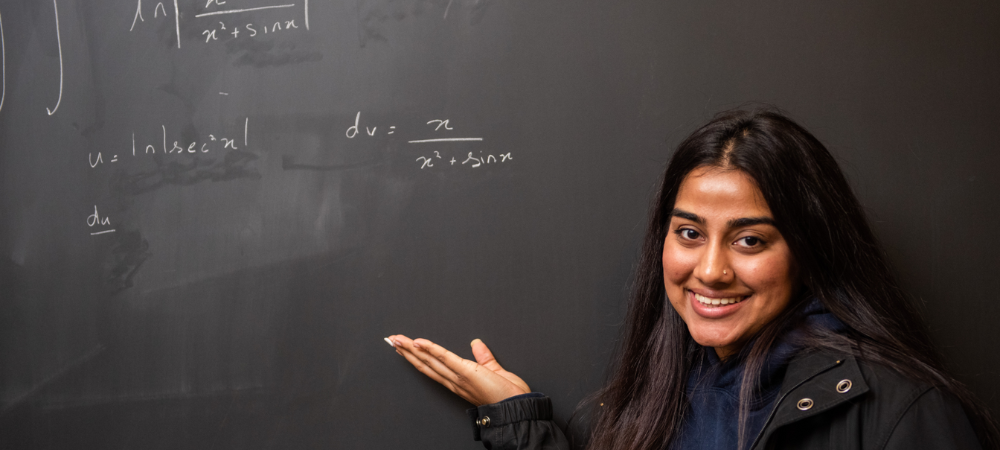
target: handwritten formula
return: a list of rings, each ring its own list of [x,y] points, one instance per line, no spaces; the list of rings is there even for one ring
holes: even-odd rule
[[[168,139],[168,132],[165,125],[161,125],[162,135],[162,141],[153,143],[147,142],[137,142],[134,131],[131,137],[131,147],[125,154],[132,157],[140,157],[146,155],[173,155],[177,156],[208,153],[214,150],[238,150],[249,146],[249,117],[244,120],[242,130],[236,134],[222,135],[209,134],[200,141],[195,140],[188,142]],[[109,158],[106,162],[103,152],[98,151],[96,155],[92,152],[88,154],[88,163],[91,168],[95,168],[99,165],[106,163],[114,163],[119,161],[119,154],[114,152],[109,153]]]
[[[197,182],[260,178],[263,174],[254,165],[262,149],[251,149],[251,117],[243,117],[239,127],[234,121],[222,129],[190,131],[198,126],[191,123],[182,133],[162,122],[139,126],[120,136],[113,145],[99,144],[75,156],[81,163],[84,158],[89,170],[108,177],[109,186],[126,195],[148,193],[167,185],[187,186]],[[310,0],[127,0],[114,8],[122,9],[119,21],[112,28],[124,37],[167,39],[164,51],[172,53],[183,47],[289,35],[310,31]],[[368,140],[388,142],[398,158],[410,164],[415,171],[477,169],[497,165],[510,165],[515,161],[512,152],[491,149],[485,136],[466,132],[469,128],[460,118],[432,116],[416,121],[395,122],[383,118],[375,123],[358,110],[348,121],[330,124],[333,130],[342,129],[342,135],[332,134],[331,138],[353,142]],[[60,18],[60,6],[73,15],[73,5],[59,5],[69,0],[53,0],[42,3],[50,19],[41,31],[50,35],[46,49],[58,63],[45,70],[59,70],[58,86],[51,76],[51,90],[36,107],[50,117],[69,108],[62,105],[79,97],[72,90],[81,85],[72,78],[77,68],[75,23],[71,17]],[[88,199],[85,220],[87,232],[93,236],[130,233],[129,219],[124,216],[120,206],[103,205],[95,198]],[[5,113],[8,36],[4,35],[4,16],[0,10],[0,114]],[[229,98],[231,89],[220,85],[218,95]],[[453,4],[450,0],[442,12],[445,20]],[[293,163],[287,167],[321,168]],[[62,41],[63,30],[67,37],[65,50]],[[143,162],[130,165],[124,161]]]
[[[244,38],[251,38],[286,31],[302,29],[309,30],[309,0],[303,0],[299,6],[293,3],[268,5],[242,8],[229,5],[229,1],[219,0],[206,0],[203,10],[193,13],[193,19],[204,23],[201,37],[206,44],[222,40]],[[182,10],[177,0],[172,0],[172,8],[163,2],[136,0],[136,9],[129,32],[137,31],[137,26],[141,28],[149,16],[151,21],[170,20],[174,22],[177,48],[181,48],[181,20],[192,15]],[[279,15],[266,19],[246,19],[247,14],[253,12],[270,12]],[[297,21],[301,19],[301,27]]]
[[[467,151],[457,152],[453,149],[447,148],[450,143],[483,143],[483,137],[462,135],[457,132],[450,119],[429,119],[423,129],[415,131],[420,134],[420,138],[406,139],[405,143],[419,152],[414,160],[421,170],[428,169],[455,166],[459,167],[478,168],[485,165],[505,163],[513,160],[511,152],[493,154],[482,151]],[[357,139],[373,138],[379,136],[389,137],[397,132],[397,125],[388,125],[362,124],[362,114],[360,110],[355,116],[353,124],[347,127],[344,134],[347,139]]]

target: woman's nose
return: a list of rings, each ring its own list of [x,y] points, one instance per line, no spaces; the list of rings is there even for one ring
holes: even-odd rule
[[[727,285],[734,280],[734,273],[730,266],[729,255],[723,245],[715,243],[707,245],[695,272],[695,276],[705,285],[709,287]]]

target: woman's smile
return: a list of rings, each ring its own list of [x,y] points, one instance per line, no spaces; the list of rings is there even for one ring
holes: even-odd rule
[[[761,193],[752,180],[740,171],[704,167],[692,171],[680,184],[663,250],[664,282],[668,299],[685,322],[691,335],[698,344],[715,348],[720,357],[724,358],[736,352],[760,329],[779,315],[788,305],[798,282],[794,260]]]
[[[705,306],[736,304],[749,296],[738,295],[724,298],[712,297],[696,293],[697,292],[690,291],[696,300]]]
[[[743,306],[743,301],[750,297],[745,295],[739,296],[713,297],[700,294],[693,291],[687,290],[686,293],[690,298],[692,311],[703,318],[712,319],[720,319],[736,312],[739,308]]]

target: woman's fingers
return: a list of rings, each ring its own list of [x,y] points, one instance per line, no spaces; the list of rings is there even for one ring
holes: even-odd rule
[[[442,376],[435,370],[426,364],[419,358],[411,352],[405,349],[398,349],[397,352],[410,362],[417,370],[426,375],[435,381],[447,387],[454,392],[453,384],[449,379]]]
[[[398,351],[401,350],[406,353],[401,353],[405,357],[420,370],[422,367],[431,370],[441,378],[452,384],[456,383],[461,377],[457,374],[454,368],[450,367],[436,356],[430,354],[427,350],[416,341],[408,339],[404,336],[396,336],[394,340]],[[422,339],[418,341],[423,341],[424,346],[432,345],[438,349],[451,354],[449,360],[452,364],[456,364],[452,358],[460,360],[461,358],[429,341]],[[450,385],[442,383],[454,391]]]
[[[432,342],[425,339],[411,340],[401,334],[387,338],[396,348],[397,353],[403,356],[419,371],[475,405],[494,403],[514,395],[530,392],[528,386],[517,376],[505,371],[493,359],[491,364],[496,370],[463,358]]]
[[[397,353],[403,356],[419,371],[468,401],[475,403],[475,400],[459,381],[463,378],[441,362],[416,345],[410,339],[400,335],[387,338],[396,348]]]
[[[473,403],[480,404],[477,392],[482,384],[490,384],[485,380],[481,379],[490,371],[480,370],[476,363],[463,359],[432,342],[425,339],[412,340],[399,340],[400,345],[398,349],[403,351],[402,355],[419,370],[458,395]]]
[[[487,379],[491,373],[474,362],[460,357],[444,348],[425,339],[418,339],[413,341],[413,347],[418,351],[414,353],[428,366],[452,383],[450,388],[453,392],[460,393],[459,391],[468,392],[474,397],[478,397],[477,392],[482,389],[482,385],[488,385],[492,382]]]
[[[426,339],[417,339],[412,342],[415,347],[425,350],[431,357],[445,366],[459,376],[466,377],[470,375],[470,372],[474,372],[478,370],[477,365],[471,361],[460,357],[450,351]],[[433,361],[429,361],[428,364],[433,364]]]
[[[405,358],[419,371],[430,378],[471,403],[476,403],[476,399],[459,385],[455,383],[450,379],[443,376],[436,370],[427,365],[413,353],[405,349],[398,349],[397,352]]]

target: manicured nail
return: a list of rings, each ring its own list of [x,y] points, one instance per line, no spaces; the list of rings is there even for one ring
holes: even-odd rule
[[[394,342],[388,337],[385,337],[384,340],[390,345],[394,347],[396,346]]]
[[[412,346],[419,349],[422,348],[415,340],[412,344]]]
[[[482,342],[481,339],[477,338],[472,341],[471,340],[470,346],[474,346],[477,341],[480,342]]]

